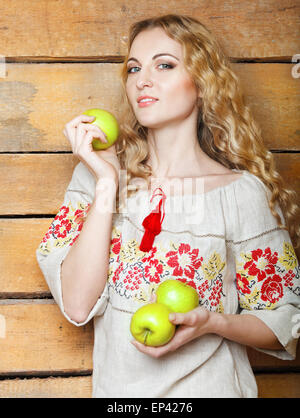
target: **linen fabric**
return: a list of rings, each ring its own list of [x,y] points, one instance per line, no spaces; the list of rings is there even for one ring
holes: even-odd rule
[[[254,315],[266,324],[276,335],[285,349],[279,350],[258,350],[285,360],[295,359],[297,340],[297,320],[300,316],[300,278],[299,265],[288,231],[279,228],[268,204],[270,191],[259,178],[246,170],[231,170],[240,173],[240,177],[228,184],[198,195],[166,196],[165,216],[160,234],[156,236],[150,252],[143,252],[139,248],[144,232],[142,221],[151,212],[150,197],[148,190],[140,190],[128,199],[126,210],[122,213],[114,213],[110,247],[109,269],[105,288],[84,322],[78,324],[68,316],[64,309],[61,286],[61,265],[79,235],[95,195],[95,178],[81,161],[75,168],[61,207],[42,240],[36,252],[37,260],[51,292],[64,317],[76,326],[82,326],[93,319],[94,324],[93,375],[93,397],[99,398],[124,397],[134,398],[143,397],[211,397],[257,397],[256,381],[244,346],[213,334],[205,335],[158,359],[150,357],[140,352],[131,344],[130,323],[132,314],[145,303],[149,303],[151,294],[162,281],[172,278],[186,282],[198,291],[201,305],[210,310],[226,314]],[[277,205],[277,211],[284,223],[282,210]]]

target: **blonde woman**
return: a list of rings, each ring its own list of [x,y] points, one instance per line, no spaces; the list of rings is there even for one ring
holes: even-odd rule
[[[64,316],[76,326],[82,326],[93,318],[95,333],[93,359],[93,397],[257,397],[257,386],[246,352],[247,345],[279,358],[290,360],[295,358],[298,333],[295,320],[300,312],[300,287],[299,266],[294,250],[299,244],[299,227],[296,223],[298,208],[294,202],[295,193],[285,187],[275,167],[272,155],[264,146],[259,130],[243,100],[238,80],[212,33],[195,18],[177,15],[166,15],[138,22],[130,28],[128,50],[121,73],[124,88],[120,135],[116,144],[108,149],[94,152],[90,143],[94,137],[105,143],[105,134],[91,123],[93,119],[81,114],[66,124],[64,132],[80,162],[75,169],[62,206],[37,250],[38,262],[52,293]],[[195,288],[199,295],[199,307],[185,314],[175,313],[169,319],[177,326],[175,335],[168,344],[152,347],[134,341],[130,333],[130,322],[133,313],[141,306],[155,300],[155,290],[160,283],[170,278],[182,281]],[[144,220],[156,213],[156,231],[151,235]]]

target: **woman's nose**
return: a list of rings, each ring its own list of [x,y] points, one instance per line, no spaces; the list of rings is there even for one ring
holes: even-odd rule
[[[145,87],[145,86],[152,87],[153,85],[153,83],[150,76],[149,77],[149,73],[141,73],[137,80],[137,87],[141,89]]]

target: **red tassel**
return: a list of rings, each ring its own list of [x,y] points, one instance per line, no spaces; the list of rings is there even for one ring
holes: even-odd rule
[[[161,220],[161,207],[162,203],[165,203],[166,196],[160,187],[154,190],[160,190],[163,193],[159,195],[163,196],[162,197],[159,203],[156,207],[143,221],[142,225],[144,226],[145,230],[139,249],[142,251],[147,252],[151,250],[156,235],[158,235],[161,231],[161,225],[164,219],[165,213],[164,212]],[[151,203],[155,196],[154,192],[150,201]]]

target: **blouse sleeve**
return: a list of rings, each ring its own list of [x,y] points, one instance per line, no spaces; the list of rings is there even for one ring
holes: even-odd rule
[[[250,175],[246,184],[240,182],[236,189],[236,202],[235,237],[233,242],[236,271],[236,283],[240,309],[240,314],[251,314],[263,321],[274,333],[284,348],[283,350],[256,349],[282,359],[290,360],[295,359],[300,318],[300,276],[299,265],[288,231],[278,227],[277,222],[270,209],[268,203],[271,192],[257,176]],[[277,204],[276,209],[284,225],[285,223],[281,209]]]
[[[65,312],[62,298],[61,279],[61,266],[71,247],[78,237],[82,228],[90,206],[94,197],[95,181],[92,175],[81,161],[75,168],[70,182],[65,194],[63,203],[36,251],[36,255],[38,263],[48,285],[53,297],[66,319],[76,326],[81,326],[86,324],[94,316],[103,314],[107,305],[108,297],[107,283],[103,292],[88,315],[87,319],[83,322],[78,323],[72,320]]]

